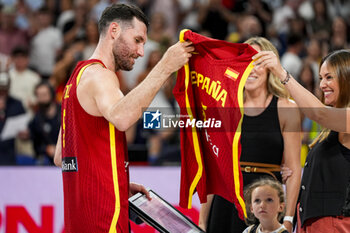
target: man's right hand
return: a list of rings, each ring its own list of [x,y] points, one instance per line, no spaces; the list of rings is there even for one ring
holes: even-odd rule
[[[164,71],[169,73],[169,75],[178,70],[189,61],[189,59],[192,55],[191,51],[192,52],[194,51],[194,47],[190,41],[187,41],[183,42],[178,42],[170,47],[165,53],[162,58],[160,62],[161,66],[164,70]]]

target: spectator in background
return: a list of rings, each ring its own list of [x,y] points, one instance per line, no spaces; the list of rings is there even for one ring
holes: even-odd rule
[[[7,120],[8,122],[11,118],[25,114],[24,108],[22,104],[19,100],[14,99],[13,97],[9,96],[10,79],[7,73],[0,73],[0,165],[16,165],[16,161],[15,138],[19,132],[12,132],[6,131],[7,135],[5,135],[4,131]]]
[[[10,77],[11,83],[9,91],[9,95],[21,101],[23,106],[28,114],[28,118],[34,115],[34,105],[35,101],[34,90],[36,84],[40,82],[41,78],[37,73],[28,68],[29,61],[29,57],[28,50],[22,47],[16,47],[11,54],[12,65],[8,73]],[[27,156],[22,158],[33,157],[34,153],[33,144],[29,136],[29,130],[27,129],[22,131],[16,139],[16,151],[18,155]]]
[[[86,43],[83,52],[83,60],[87,60],[93,53],[97,45],[99,38],[98,27],[97,23],[93,20],[91,20],[91,19],[87,21],[85,25],[85,37]]]
[[[348,38],[349,28],[344,18],[340,17],[336,17],[335,19],[334,17],[332,24],[332,28],[330,40],[330,50],[333,51],[343,49],[349,49],[349,43]]]
[[[272,24],[267,27],[267,37],[271,43],[275,46],[278,51],[278,53],[282,55],[285,49],[277,31],[275,27]]]
[[[332,16],[340,16],[344,18],[345,19],[349,19],[350,15],[350,1],[346,0],[328,0],[329,8],[329,12],[330,12]]]
[[[68,45],[64,48],[62,52],[62,56],[58,58],[58,60],[55,64],[54,69],[53,67],[53,72],[49,79],[51,84],[52,84],[57,94],[56,99],[59,103],[60,102],[62,98],[63,90],[70,73],[71,73],[77,62],[83,58],[83,50],[85,47],[85,41],[81,39],[77,39],[72,43]]]
[[[67,4],[64,10],[59,11],[58,14],[57,20],[55,24],[58,29],[63,33],[64,30],[63,29],[67,23],[74,19],[74,10],[73,3],[69,3],[71,4]],[[49,9],[52,10],[52,6],[48,6]],[[71,0],[67,0],[69,1]]]
[[[178,14],[179,24],[178,29],[180,30],[186,28],[186,29],[190,29],[193,31],[199,32],[200,30],[200,25],[197,20],[198,16],[198,12],[200,4],[199,1],[193,1],[195,0],[189,1],[182,1],[180,0],[179,3],[179,16]]]
[[[37,7],[36,5],[34,6],[32,2],[36,2],[36,4],[41,5],[42,3],[41,1],[35,0],[37,1],[32,1],[18,0],[15,5],[17,13],[16,19],[16,23],[15,21],[17,27],[23,30],[30,31],[30,24],[31,18],[35,9],[33,9],[33,7]]]
[[[9,58],[8,56],[0,51],[0,72],[6,71],[8,70],[9,62],[10,64]],[[2,17],[2,12],[3,6],[0,2],[0,31],[2,27],[1,25]]]
[[[211,37],[216,39],[225,40],[228,34],[228,27],[230,22],[234,22],[235,18],[233,14],[226,8],[222,4],[220,0],[210,0],[206,3],[202,3],[199,10],[198,17],[198,23],[202,26],[202,30],[209,32]]]
[[[92,18],[97,22],[98,22],[102,14],[103,10],[115,1],[116,0],[97,0],[93,7],[92,6],[91,11],[90,13]]]
[[[319,77],[318,74],[319,64],[321,60],[322,56],[321,51],[321,42],[316,38],[311,38],[306,45],[306,56],[303,60],[303,62],[310,64],[313,71],[315,83],[318,82]]]
[[[158,12],[163,12],[165,18],[165,22],[167,26],[165,29],[166,33],[167,34],[171,36],[171,38],[176,40],[177,42],[178,37],[177,32],[179,23],[178,20],[179,16],[180,8],[179,0],[170,0],[166,1],[162,0],[147,0],[151,2],[150,15],[148,15],[148,19],[152,17],[150,16]]]
[[[53,158],[55,150],[60,127],[60,115],[61,109],[60,105],[56,103],[55,98],[55,92],[53,88],[50,83],[44,80],[38,84],[35,88],[35,95],[37,99],[37,105],[38,109],[33,119],[29,124],[30,134],[33,141],[36,157],[39,165],[53,165]]]
[[[73,3],[75,0],[74,1],[70,0],[47,0],[45,1],[43,0],[50,12],[52,12],[52,16],[54,25],[58,25],[59,18],[62,12],[64,12],[69,10],[73,8]],[[40,9],[43,5],[37,8]],[[87,4],[90,2],[89,0]],[[37,0],[33,0],[35,1]]]
[[[266,2],[267,1],[257,0],[247,0],[249,1],[243,0],[235,1],[235,2],[233,11],[240,13],[244,12],[244,14],[254,16],[258,19],[262,31],[260,36],[266,36],[267,29],[267,25],[270,25],[272,21],[272,11],[270,7]],[[245,38],[248,39],[249,37]]]
[[[331,27],[331,19],[328,12],[328,9],[326,0],[314,0],[312,5],[315,16],[314,17],[310,22],[309,24],[311,28],[311,33],[313,33],[309,36],[313,36],[321,40],[324,39],[329,39],[330,35]]]
[[[314,72],[312,66],[309,62],[305,62],[302,67],[300,71],[300,75],[298,77],[298,82],[306,89],[312,93],[315,94],[316,82],[314,78]]]
[[[289,33],[287,34],[296,34],[307,35],[306,24],[303,18],[298,15],[296,17],[289,20]]]
[[[166,31],[167,25],[165,16],[163,12],[157,12],[153,14],[152,15],[150,21],[150,25],[148,33],[148,37],[149,39],[159,43],[161,45],[165,44],[165,51],[170,44],[173,44],[172,37],[173,36]]]
[[[149,18],[150,14],[151,16],[150,12],[152,7],[152,3],[155,1],[151,0],[137,0],[135,1],[134,1],[138,7],[142,10],[142,13],[143,11],[148,18]]]
[[[29,52],[27,48],[21,47],[15,47],[11,54],[13,65],[9,71],[9,74],[11,82],[9,93],[11,96],[21,101],[23,105],[28,112],[33,114],[33,106],[35,101],[34,90],[35,86],[40,82],[41,78],[37,73],[28,68],[29,60]]]
[[[282,56],[281,61],[282,66],[295,77],[299,76],[302,65],[302,61],[300,57],[299,56],[303,49],[303,39],[301,35],[299,34],[291,34],[288,36],[287,43],[287,49],[286,53]]]
[[[309,144],[315,139],[317,135],[320,131],[320,126],[315,122],[311,120],[307,117],[303,115],[302,124],[302,128],[303,134],[301,154],[301,164],[303,167],[308,153],[309,151]],[[320,89],[316,87],[318,81],[315,80],[314,77],[315,76],[314,71],[310,62],[305,61],[301,69],[300,74],[297,80],[303,87],[312,93],[316,96],[321,96]]]
[[[287,34],[289,31],[289,26],[288,21],[291,19],[295,18],[296,10],[299,6],[299,0],[285,0],[283,6],[282,6],[274,10],[272,23],[278,34],[281,35]]]
[[[62,30],[63,35],[65,44],[69,44],[73,42],[75,39],[84,38],[86,33],[85,26],[85,25],[87,21],[88,11],[86,2],[80,0],[75,2],[73,14],[73,17],[64,24]]]
[[[21,46],[28,47],[29,38],[27,33],[24,31],[17,28],[15,24],[16,16],[16,9],[12,6],[4,6],[1,11],[0,28],[0,53],[9,56],[14,48],[18,46]]]
[[[6,71],[8,70],[10,65],[10,61],[9,57],[5,55],[0,53],[0,72]]]
[[[262,34],[262,27],[257,17],[256,17],[252,15],[243,15],[245,16],[241,16],[241,20],[239,20],[238,25],[238,31],[236,36],[235,33],[232,33],[229,38],[231,42],[237,42],[242,43],[248,39],[255,36],[261,36]]]
[[[45,6],[38,11],[37,20],[38,31],[36,35],[32,39],[30,55],[30,64],[44,79],[48,79],[52,73],[56,60],[57,55],[62,47],[63,43],[63,39],[60,30],[52,26],[52,16],[50,11]]]

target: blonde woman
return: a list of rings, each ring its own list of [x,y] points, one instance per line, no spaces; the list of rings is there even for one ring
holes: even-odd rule
[[[250,74],[245,84],[244,97],[244,115],[242,127],[241,143],[242,147],[241,160],[241,169],[243,173],[243,182],[245,186],[264,176],[272,176],[282,182],[282,178],[278,168],[283,164],[292,170],[292,174],[286,181],[286,217],[283,225],[292,233],[292,224],[300,183],[301,170],[300,163],[301,133],[300,135],[300,114],[296,104],[290,101],[288,93],[277,77],[270,72],[270,69],[256,65]],[[239,218],[234,205],[221,197],[212,195],[208,197],[208,202],[202,205],[199,223],[200,227],[208,232],[213,232],[217,233],[222,232],[237,232],[241,233],[246,227],[244,221]],[[245,41],[259,52],[262,51],[269,51],[278,57],[278,53],[275,47],[267,40],[261,37],[255,37]]]

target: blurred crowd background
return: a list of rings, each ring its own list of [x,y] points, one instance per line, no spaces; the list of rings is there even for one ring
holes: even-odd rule
[[[128,1],[104,0],[0,0],[0,165],[51,165],[60,126],[60,104],[65,84],[77,62],[89,58],[98,42],[98,33],[97,22],[103,10],[112,3],[130,3],[139,6],[149,18],[150,24],[144,57],[137,60],[131,72],[117,71],[122,90],[125,95],[145,78],[150,71],[160,59],[164,51],[171,45],[177,41],[180,30],[186,28],[206,36],[236,43],[240,43],[253,36],[263,36],[270,40],[279,51],[282,65],[303,85],[317,96],[321,95],[318,86],[318,68],[321,58],[331,51],[349,47],[350,1],[344,0],[132,0]],[[151,165],[180,164],[179,129],[153,130],[143,129],[143,123],[141,118],[138,123],[127,131],[128,150],[131,164]],[[172,89],[176,81],[175,75],[163,87],[150,106],[160,108],[169,115],[180,112],[172,94]],[[318,134],[319,126],[305,117],[303,121],[304,136],[303,140],[302,163],[308,149],[307,144]]]

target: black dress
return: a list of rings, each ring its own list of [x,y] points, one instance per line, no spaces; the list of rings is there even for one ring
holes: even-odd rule
[[[250,116],[244,115],[242,126],[242,132],[241,139],[242,151],[240,161],[266,163],[280,165],[282,161],[284,148],[283,139],[279,122],[277,104],[278,98],[274,95],[268,107],[259,115],[255,116]],[[233,204],[220,196],[215,195],[212,204],[208,219],[207,232],[210,233],[234,233],[232,232],[242,233],[247,226],[238,216],[238,212]],[[243,182],[245,187],[250,184],[255,180],[268,175],[264,173],[247,173],[243,172]],[[281,181],[281,174],[277,172],[273,174]]]

